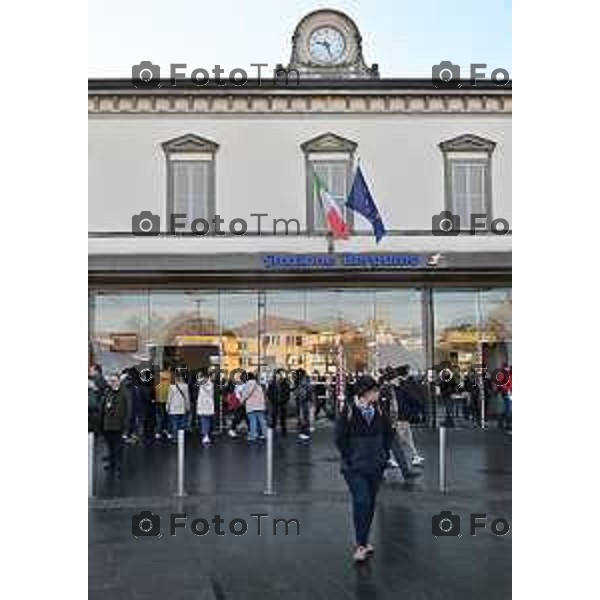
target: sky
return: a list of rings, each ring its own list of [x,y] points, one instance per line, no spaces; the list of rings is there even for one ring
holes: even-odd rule
[[[291,49],[291,37],[298,22],[305,14],[320,8],[333,8],[343,11],[357,23],[363,39],[363,52],[367,64],[378,63],[381,77],[430,77],[432,65],[446,59],[460,65],[464,76],[470,63],[486,63],[488,76],[494,68],[501,67],[512,73],[511,2],[506,0],[333,0],[327,3],[307,0],[89,0],[89,77],[130,77],[132,65],[148,60],[161,66],[163,77],[170,63],[186,63],[189,73],[196,68],[212,69],[217,64],[225,69],[225,77],[232,68],[244,68],[252,78],[257,70],[250,63],[267,63],[270,69],[278,63],[288,65]]]

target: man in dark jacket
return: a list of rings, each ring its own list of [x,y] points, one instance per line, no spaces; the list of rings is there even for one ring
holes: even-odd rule
[[[100,365],[90,365],[88,375],[88,431],[98,432],[100,424],[100,409],[103,392],[107,385],[106,380],[104,379]]]
[[[287,434],[287,417],[288,405],[290,397],[290,386],[285,370],[277,370],[267,389],[267,394],[271,418],[271,427],[276,430],[277,421],[279,420],[281,431],[284,436]]]
[[[108,385],[103,392],[100,412],[101,426],[101,430],[107,445],[108,453],[106,460],[105,470],[109,470],[119,474],[121,466],[122,454],[122,434],[126,427],[128,422],[128,405],[127,392],[118,375],[114,374],[108,377]]]
[[[375,510],[376,497],[389,456],[393,434],[390,420],[378,405],[379,392],[377,383],[371,376],[362,376],[356,382],[356,400],[346,404],[336,423],[335,441],[341,455],[341,471],[348,485],[352,498],[356,546],[353,556],[355,561],[362,562],[374,553],[374,547],[367,542]]]

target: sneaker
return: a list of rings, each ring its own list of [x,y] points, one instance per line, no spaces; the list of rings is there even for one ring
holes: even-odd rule
[[[207,446],[211,444],[211,441],[209,436],[204,436],[202,440],[202,444],[206,446]]]
[[[399,468],[399,464],[395,459],[391,458],[390,458],[387,463],[390,468]]]
[[[167,433],[166,435],[168,440],[172,440],[173,439],[173,435],[171,433]]]
[[[306,441],[310,440],[310,436],[307,434],[302,433],[298,436],[300,440]]]
[[[420,465],[425,461],[425,458],[419,455],[415,455],[411,462],[413,466]]]
[[[161,438],[161,434],[157,432],[156,434],[155,432],[154,439],[156,440],[160,440]]]
[[[367,544],[365,547],[365,549],[368,555],[373,555],[375,551],[374,546],[371,544]]]
[[[356,562],[363,562],[367,559],[369,555],[367,551],[367,547],[363,546],[357,546],[353,554],[353,560]]]
[[[228,432],[229,437],[233,439],[238,437],[238,433],[235,431],[231,429],[229,429]]]

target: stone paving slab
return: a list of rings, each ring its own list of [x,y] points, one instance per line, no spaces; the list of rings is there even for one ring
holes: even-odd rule
[[[500,432],[458,431],[450,433],[449,495],[442,495],[437,491],[436,432],[416,431],[417,442],[426,456],[425,476],[410,486],[392,477],[384,483],[373,529],[373,542],[377,548],[375,557],[366,566],[356,567],[350,559],[352,540],[350,505],[328,429],[318,431],[311,447],[296,443],[294,439],[277,440],[275,479],[277,496],[264,496],[264,448],[248,448],[243,441],[221,440],[207,451],[190,442],[186,462],[189,495],[181,499],[172,496],[174,448],[128,448],[122,481],[112,482],[98,472],[99,496],[89,502],[89,596],[90,600],[228,599],[377,599],[503,599],[511,596],[511,555],[512,533],[500,538],[492,534],[488,524],[497,516],[511,520],[511,439]],[[270,518],[298,518],[301,535],[268,534],[256,535],[256,519],[249,515],[259,512],[268,514]],[[461,537],[433,537],[431,529],[432,516],[446,509],[462,517]],[[161,538],[132,536],[132,516],[148,509],[161,516]],[[196,518],[211,520],[216,513],[224,519],[225,536],[216,535],[213,529],[202,537],[190,532],[190,521]],[[471,512],[487,512],[488,527],[473,537],[468,534],[468,517]],[[169,512],[187,513],[187,528],[169,536]],[[233,518],[246,519],[249,530],[242,536],[233,536],[226,527]]]

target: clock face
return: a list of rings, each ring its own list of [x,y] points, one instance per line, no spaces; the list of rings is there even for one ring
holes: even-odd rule
[[[333,64],[339,62],[343,55],[346,47],[345,39],[342,33],[336,28],[329,26],[324,26],[316,29],[311,33],[309,40],[309,46],[311,58],[316,62],[323,64]]]

